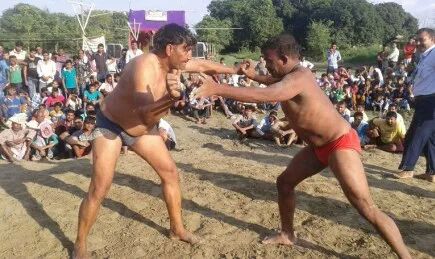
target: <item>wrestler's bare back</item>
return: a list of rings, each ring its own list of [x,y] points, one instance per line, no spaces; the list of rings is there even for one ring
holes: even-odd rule
[[[350,126],[338,113],[330,101],[317,84],[312,74],[312,72],[304,68],[300,68],[295,71],[285,76],[281,82],[283,83],[298,84],[289,86],[298,88],[298,94],[289,100],[280,102],[283,111],[296,133],[304,140],[308,143],[315,146],[322,146],[332,141],[349,132]]]
[[[160,118],[166,115],[169,109],[169,105],[164,110],[150,106],[167,95],[166,82],[166,78],[167,72],[162,69],[158,58],[154,53],[149,53],[138,57],[129,62],[124,71],[116,87],[101,103],[101,110],[105,116],[122,127],[127,133],[133,136],[139,136],[152,133]]]

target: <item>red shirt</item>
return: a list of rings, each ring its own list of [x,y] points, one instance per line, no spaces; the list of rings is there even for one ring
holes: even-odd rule
[[[49,96],[46,101],[45,104],[47,108],[52,107],[58,102],[62,103],[63,106],[65,99],[63,96],[64,95],[58,95],[57,97]]]
[[[412,57],[415,51],[416,47],[416,45],[408,43],[404,46],[404,55],[405,59],[412,59]]]

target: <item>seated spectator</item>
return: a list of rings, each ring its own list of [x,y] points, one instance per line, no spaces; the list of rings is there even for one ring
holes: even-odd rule
[[[92,148],[91,143],[95,138],[96,136],[92,133],[94,133],[95,125],[95,118],[90,116],[84,120],[83,129],[77,131],[72,134],[70,138],[70,141],[80,141],[75,144],[71,145],[73,151],[76,158],[79,158],[90,154]]]
[[[350,123],[350,116],[351,114],[349,109],[347,109],[346,105],[347,104],[343,101],[336,103],[336,108],[338,112],[346,121]]]
[[[406,132],[402,131],[403,130],[397,123],[397,114],[394,112],[388,112],[385,119],[378,118],[372,120],[368,135],[371,139],[371,145],[366,145],[365,148],[369,148],[376,147],[387,152],[403,152],[403,143]]]
[[[359,104],[356,108],[356,111],[359,112],[361,112],[363,115],[363,121],[368,122],[369,120],[369,119],[365,111],[365,108],[363,104],[360,105]],[[355,117],[355,116],[356,115],[352,116]],[[352,123],[352,118],[351,121]]]
[[[240,139],[242,140],[248,137],[256,138],[261,137],[261,135],[257,130],[257,124],[258,124],[254,115],[255,109],[254,107],[250,106],[246,106],[243,111],[242,115],[240,115],[234,120],[232,125],[233,125],[236,130],[238,134]]]
[[[193,115],[196,120],[197,125],[198,124],[203,123],[201,124],[206,124],[206,119],[208,114],[207,114],[209,110],[208,109],[213,104],[206,98],[202,98],[198,100],[194,98],[190,98],[190,105],[192,109]]]
[[[53,109],[49,114],[51,118],[51,119],[56,118],[56,119],[54,120],[59,121],[63,120],[65,116],[62,110],[62,103],[59,102],[55,104]]]
[[[104,95],[102,96],[107,96],[109,93],[113,91],[116,86],[116,84],[113,80],[113,76],[110,74],[108,74],[105,79],[105,82],[97,89]]]
[[[82,107],[82,101],[78,96],[77,94],[70,94],[67,99],[65,106],[66,109],[69,109],[75,111],[79,111]]]
[[[87,103],[97,104],[103,97],[100,91],[97,90],[98,83],[96,81],[95,83],[90,85],[89,87],[89,91],[87,90],[85,91],[84,96],[84,102]]]
[[[9,118],[6,124],[9,128],[4,130],[0,132],[0,154],[2,158],[7,160],[12,163],[18,161],[23,160],[29,160],[30,148],[30,144],[34,136],[32,132],[26,129],[26,125],[27,115],[23,113],[19,113]]]
[[[406,128],[405,123],[403,117],[399,112],[398,114],[397,105],[393,103],[389,106],[387,114],[388,112],[392,112],[396,113],[396,122],[399,127],[401,132],[406,132]],[[382,118],[386,118],[386,114],[382,116]]]
[[[53,159],[56,153],[57,146],[59,142],[58,137],[54,132],[54,128],[53,128],[55,124],[50,122],[42,122],[39,126],[39,130],[37,134],[35,139],[31,145],[34,150],[34,153],[32,157],[32,161],[38,161],[42,159],[42,158]]]
[[[354,115],[351,120],[351,127],[357,131],[360,142],[361,147],[364,147],[368,142],[369,144],[369,139],[367,135],[369,126],[367,121],[364,121],[364,116],[362,112],[357,111],[357,112],[354,113]]]
[[[282,121],[278,120],[272,125],[273,138],[275,142],[278,146],[284,147],[288,147],[290,146],[297,141],[297,137],[296,133],[291,127],[290,123],[287,121]]]
[[[21,112],[22,108],[22,107],[26,102],[26,100],[17,95],[17,89],[12,85],[8,85],[5,90],[6,92],[6,96],[0,102],[2,110],[2,112],[6,119],[10,118],[16,114]]]
[[[168,149],[169,150],[173,150],[176,146],[176,138],[174,130],[172,128],[168,122],[162,119],[161,118],[158,125],[159,133],[160,135],[165,143],[165,144]]]
[[[405,109],[406,111],[410,111],[410,106],[409,102],[410,98],[410,95],[404,84],[399,82],[398,86],[392,93],[392,101],[401,109]]]
[[[46,107],[49,109],[53,108],[56,103],[59,103],[64,104],[65,98],[60,92],[59,88],[54,88],[53,87],[51,96],[49,96],[45,102]]]
[[[272,127],[277,120],[278,122],[278,115],[276,111],[271,111],[268,115],[263,118],[257,126],[257,130],[264,139],[269,139],[269,140],[273,139],[273,136]]]

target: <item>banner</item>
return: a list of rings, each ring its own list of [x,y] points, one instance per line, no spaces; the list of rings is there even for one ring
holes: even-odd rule
[[[167,21],[167,12],[165,11],[145,11],[145,20],[150,21]]]
[[[104,49],[106,49],[105,36],[100,36],[102,37],[92,38],[92,39],[84,37],[82,47],[84,51],[86,51],[97,52],[98,48],[98,44],[102,43],[104,45]]]

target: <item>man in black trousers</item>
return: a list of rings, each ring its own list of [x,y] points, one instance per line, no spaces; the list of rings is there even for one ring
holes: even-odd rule
[[[401,163],[399,167],[400,171],[397,175],[398,178],[410,178],[414,177],[414,168],[419,156],[423,153],[426,159],[426,173],[415,177],[428,180],[430,182],[435,182],[435,30],[427,28],[418,29],[418,47],[421,54],[420,60],[414,73],[414,84],[413,91],[415,98],[415,112],[409,129],[405,138],[404,151]]]

